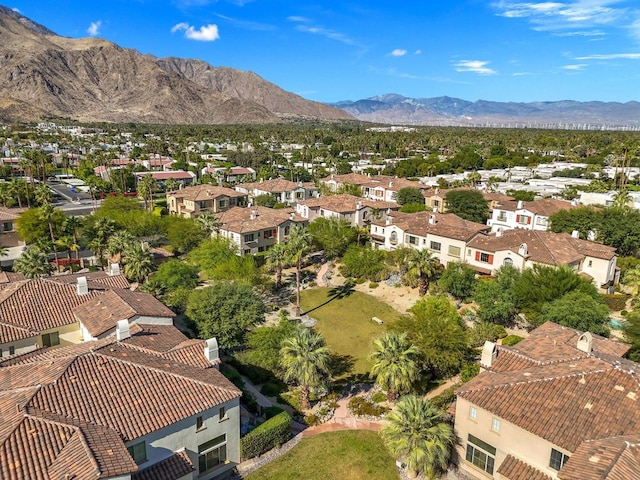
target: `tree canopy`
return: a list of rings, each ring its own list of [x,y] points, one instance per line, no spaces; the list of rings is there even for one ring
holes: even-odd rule
[[[481,192],[477,190],[465,189],[451,190],[447,192],[445,196],[446,207],[448,213],[453,213],[466,220],[483,224],[485,224],[489,216],[489,210],[488,203],[483,197]]]

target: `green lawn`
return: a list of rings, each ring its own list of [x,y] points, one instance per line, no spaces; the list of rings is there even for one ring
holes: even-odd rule
[[[333,290],[328,288],[315,288],[301,291],[301,302],[302,310],[318,321],[316,328],[324,337],[331,352],[340,356],[343,360],[343,367],[341,377],[368,373],[370,369],[370,363],[367,358],[372,349],[372,341],[382,333],[401,316],[396,310],[372,296],[355,291],[341,298],[336,298],[330,301]],[[374,315],[383,320],[384,324],[380,325],[371,320]]]
[[[377,432],[352,430],[326,433],[302,440],[299,444],[286,454],[248,476],[246,480],[317,480],[399,480],[394,460],[386,449]]]

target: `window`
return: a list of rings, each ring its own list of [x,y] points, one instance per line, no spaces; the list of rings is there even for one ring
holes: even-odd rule
[[[207,201],[200,201],[199,203],[198,201],[199,209],[206,209],[207,207]]]
[[[266,239],[270,239],[275,237],[276,233],[276,229],[271,229],[269,230],[265,230],[263,233],[263,237]]]
[[[196,431],[198,431],[204,429],[203,417],[202,416],[198,416],[196,420]]]
[[[593,263],[592,260],[589,260],[588,265],[588,267],[592,267]]]
[[[408,243],[413,245],[417,245],[418,244],[418,240],[417,237],[413,236],[408,236]]]
[[[199,459],[199,473],[202,474],[222,464],[226,463],[226,434],[224,434],[198,446]]]
[[[227,419],[226,410],[226,408],[225,407],[221,407],[219,410],[219,421],[221,421]]]
[[[430,244],[430,249],[433,250],[437,251],[441,251],[441,243],[439,242],[431,241]]]
[[[516,217],[516,221],[517,223],[526,225],[531,223],[531,217],[524,215],[517,215]]]
[[[478,418],[477,417],[477,408],[474,406],[470,406],[469,411],[469,418],[474,419]]]
[[[461,248],[459,247],[453,246],[449,246],[448,249],[448,253],[450,256],[459,257],[460,257],[461,253]]]
[[[144,441],[142,441],[131,446],[127,447],[127,449],[136,464],[140,464],[147,461],[146,450],[146,445]]]
[[[2,348],[0,348],[0,357],[1,359],[3,355]]]
[[[536,225],[546,226],[548,225],[548,221],[546,217],[537,217],[536,220]]]
[[[507,215],[505,211],[499,211],[497,218],[498,221],[505,222],[507,219]]]
[[[503,261],[503,265],[506,266],[511,266],[513,265],[513,261],[512,258],[508,257],[506,257]]]
[[[9,355],[14,355],[15,353],[15,347],[13,346],[9,346]]]
[[[244,242],[250,242],[254,241],[254,235],[253,233],[251,234],[245,234],[244,237]]]
[[[551,450],[550,461],[549,466],[555,470],[560,470],[568,460],[569,456],[559,451],[552,448]]]
[[[390,235],[390,243],[395,245],[396,243],[397,245],[397,233],[396,231],[392,231]]]
[[[287,236],[289,235],[290,231],[290,225],[286,225],[288,226],[285,226],[284,231],[284,235]]]
[[[495,432],[499,432],[500,428],[500,420],[496,418],[493,418],[492,423],[491,430]]]
[[[466,454],[466,460],[490,475],[493,475],[496,449],[494,447],[487,443],[470,434],[469,433]]]
[[[258,249],[259,254],[260,252],[264,252],[264,248],[263,246],[259,246]]]
[[[480,262],[492,264],[494,255],[486,253],[478,252],[476,252],[476,256],[475,259]]]
[[[251,253],[251,250],[249,249],[245,249],[244,252],[245,255],[247,255]]]
[[[219,200],[218,204],[220,208],[225,208],[226,206],[226,200]]]
[[[44,334],[42,336],[43,347],[48,347],[55,346],[60,344],[59,337],[59,333],[57,332],[50,332],[52,333]]]
[[[438,200],[432,200],[432,206],[435,207],[439,207],[440,205],[440,201]]]

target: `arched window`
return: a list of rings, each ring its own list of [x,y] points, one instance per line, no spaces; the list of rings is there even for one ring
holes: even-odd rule
[[[513,261],[512,258],[508,257],[506,257],[503,262],[503,265],[506,266],[511,266],[513,265]]]
[[[397,233],[395,230],[391,232],[390,237],[390,241],[392,244],[396,244],[397,242]]]

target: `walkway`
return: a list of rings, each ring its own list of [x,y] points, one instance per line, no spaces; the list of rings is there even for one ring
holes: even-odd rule
[[[329,270],[330,266],[330,262],[326,262],[321,265],[321,266],[316,278],[316,284],[321,287],[326,287],[330,286],[328,279],[327,280],[326,275]]]

